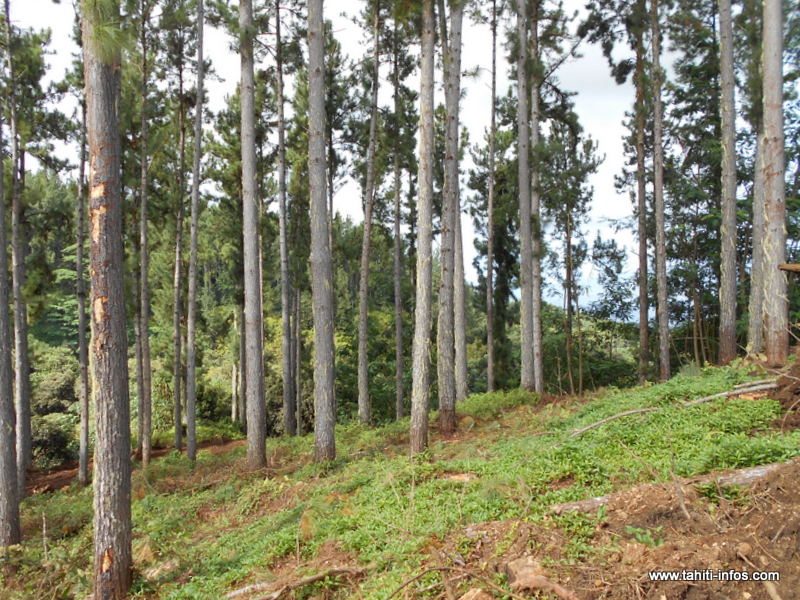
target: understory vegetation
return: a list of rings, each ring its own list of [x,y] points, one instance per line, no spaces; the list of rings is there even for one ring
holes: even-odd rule
[[[751,367],[737,366],[680,374],[666,383],[623,390],[605,389],[584,400],[561,398],[551,402],[520,390],[472,395],[458,407],[460,426],[458,436],[444,440],[434,433],[428,452],[413,459],[407,455],[408,419],[377,428],[353,424],[337,426],[338,459],[324,466],[311,463],[312,436],[269,439],[267,472],[246,472],[243,445],[235,442],[201,450],[194,468],[182,453],[173,452],[153,462],[147,470],[136,469],[133,481],[134,564],[136,569],[132,598],[212,600],[249,583],[269,581],[295,569],[301,576],[319,571],[322,557],[331,564],[367,567],[357,597],[380,600],[424,569],[427,561],[444,545],[466,549],[476,541],[463,533],[470,524],[510,520],[525,521],[558,531],[568,540],[562,560],[572,563],[593,559],[598,549],[590,546],[597,520],[580,514],[555,515],[549,508],[554,504],[592,497],[641,483],[784,460],[800,454],[800,430],[784,432],[772,425],[781,416],[781,406],[772,398],[728,397],[685,408],[682,402],[729,390],[756,375]],[[2,598],[84,598],[91,590],[92,488],[71,487],[28,497],[22,504],[25,542],[0,557]],[[344,581],[329,579],[298,590],[296,598],[320,597],[322,587],[341,597],[355,597]],[[659,406],[662,410],[617,419],[570,438],[575,431],[622,411]],[[437,582],[437,573],[429,573],[408,588],[415,598],[437,593],[419,591]],[[631,530],[629,538],[658,545],[659,531]],[[506,585],[499,574],[494,583]]]

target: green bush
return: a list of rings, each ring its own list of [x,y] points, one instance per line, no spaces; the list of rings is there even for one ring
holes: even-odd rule
[[[42,416],[34,416],[31,423],[32,429],[32,446],[35,466],[42,469],[49,469],[69,461],[76,460],[78,455],[78,439],[76,433],[77,419],[74,414],[64,413],[55,413]]]

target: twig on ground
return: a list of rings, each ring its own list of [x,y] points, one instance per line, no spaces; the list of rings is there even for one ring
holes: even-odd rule
[[[763,384],[772,383],[776,383],[775,377],[771,378],[764,379],[745,382],[735,385],[734,388],[735,389],[745,388]],[[782,375],[779,371],[776,371],[771,369],[767,369],[777,374]]]
[[[340,566],[338,567],[333,567],[323,572],[309,576],[287,583],[280,588],[264,596],[259,597],[259,600],[277,600],[283,595],[296,589],[325,579],[329,577],[341,575],[352,577],[362,575],[369,569],[365,568]],[[240,597],[249,594],[265,591],[274,586],[274,582],[255,584],[227,593],[225,598],[230,599]]]
[[[779,595],[775,586],[772,582],[766,581],[762,581],[769,595],[772,600],[782,600],[781,596]]]

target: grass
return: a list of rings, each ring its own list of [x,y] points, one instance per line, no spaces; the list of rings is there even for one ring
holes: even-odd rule
[[[425,567],[433,547],[458,538],[468,524],[516,518],[559,529],[570,539],[564,555],[574,561],[586,559],[595,527],[595,519],[577,514],[554,517],[549,505],[599,495],[646,481],[669,481],[674,471],[679,477],[782,460],[800,454],[800,432],[778,433],[769,428],[781,411],[775,400],[725,399],[681,409],[679,402],[727,390],[747,379],[744,370],[714,367],[697,374],[683,374],[666,383],[627,390],[608,390],[587,403],[573,400],[538,407],[537,396],[518,391],[472,396],[459,407],[463,429],[457,438],[443,441],[433,434],[429,453],[413,460],[407,456],[408,419],[376,429],[354,424],[337,426],[338,460],[322,467],[309,462],[313,437],[269,440],[267,450],[274,467],[269,478],[244,471],[244,447],[220,456],[201,450],[195,468],[176,452],[154,462],[146,473],[136,471],[133,484],[134,554],[139,557],[132,598],[217,599],[230,589],[255,581],[269,581],[280,564],[309,561],[335,543],[339,560],[371,566],[370,576],[361,583],[360,597],[378,600]],[[0,596],[7,599],[84,597],[90,591],[91,521],[91,490],[73,488],[27,498],[23,505],[26,539],[21,548],[4,559],[16,566],[16,574],[0,580]],[[659,405],[665,410],[618,419],[567,441],[570,432],[620,411]],[[174,560],[179,564],[156,579],[145,579],[142,571]],[[48,529],[46,560],[41,529],[43,515]],[[420,588],[437,581],[434,576],[419,580]],[[476,476],[459,480],[449,476],[464,473]]]

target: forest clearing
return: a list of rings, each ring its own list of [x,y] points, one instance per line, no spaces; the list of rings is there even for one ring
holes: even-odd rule
[[[221,0],[3,0],[0,21],[0,589],[1,600],[290,600],[331,599],[800,600],[800,12],[793,0]]]

